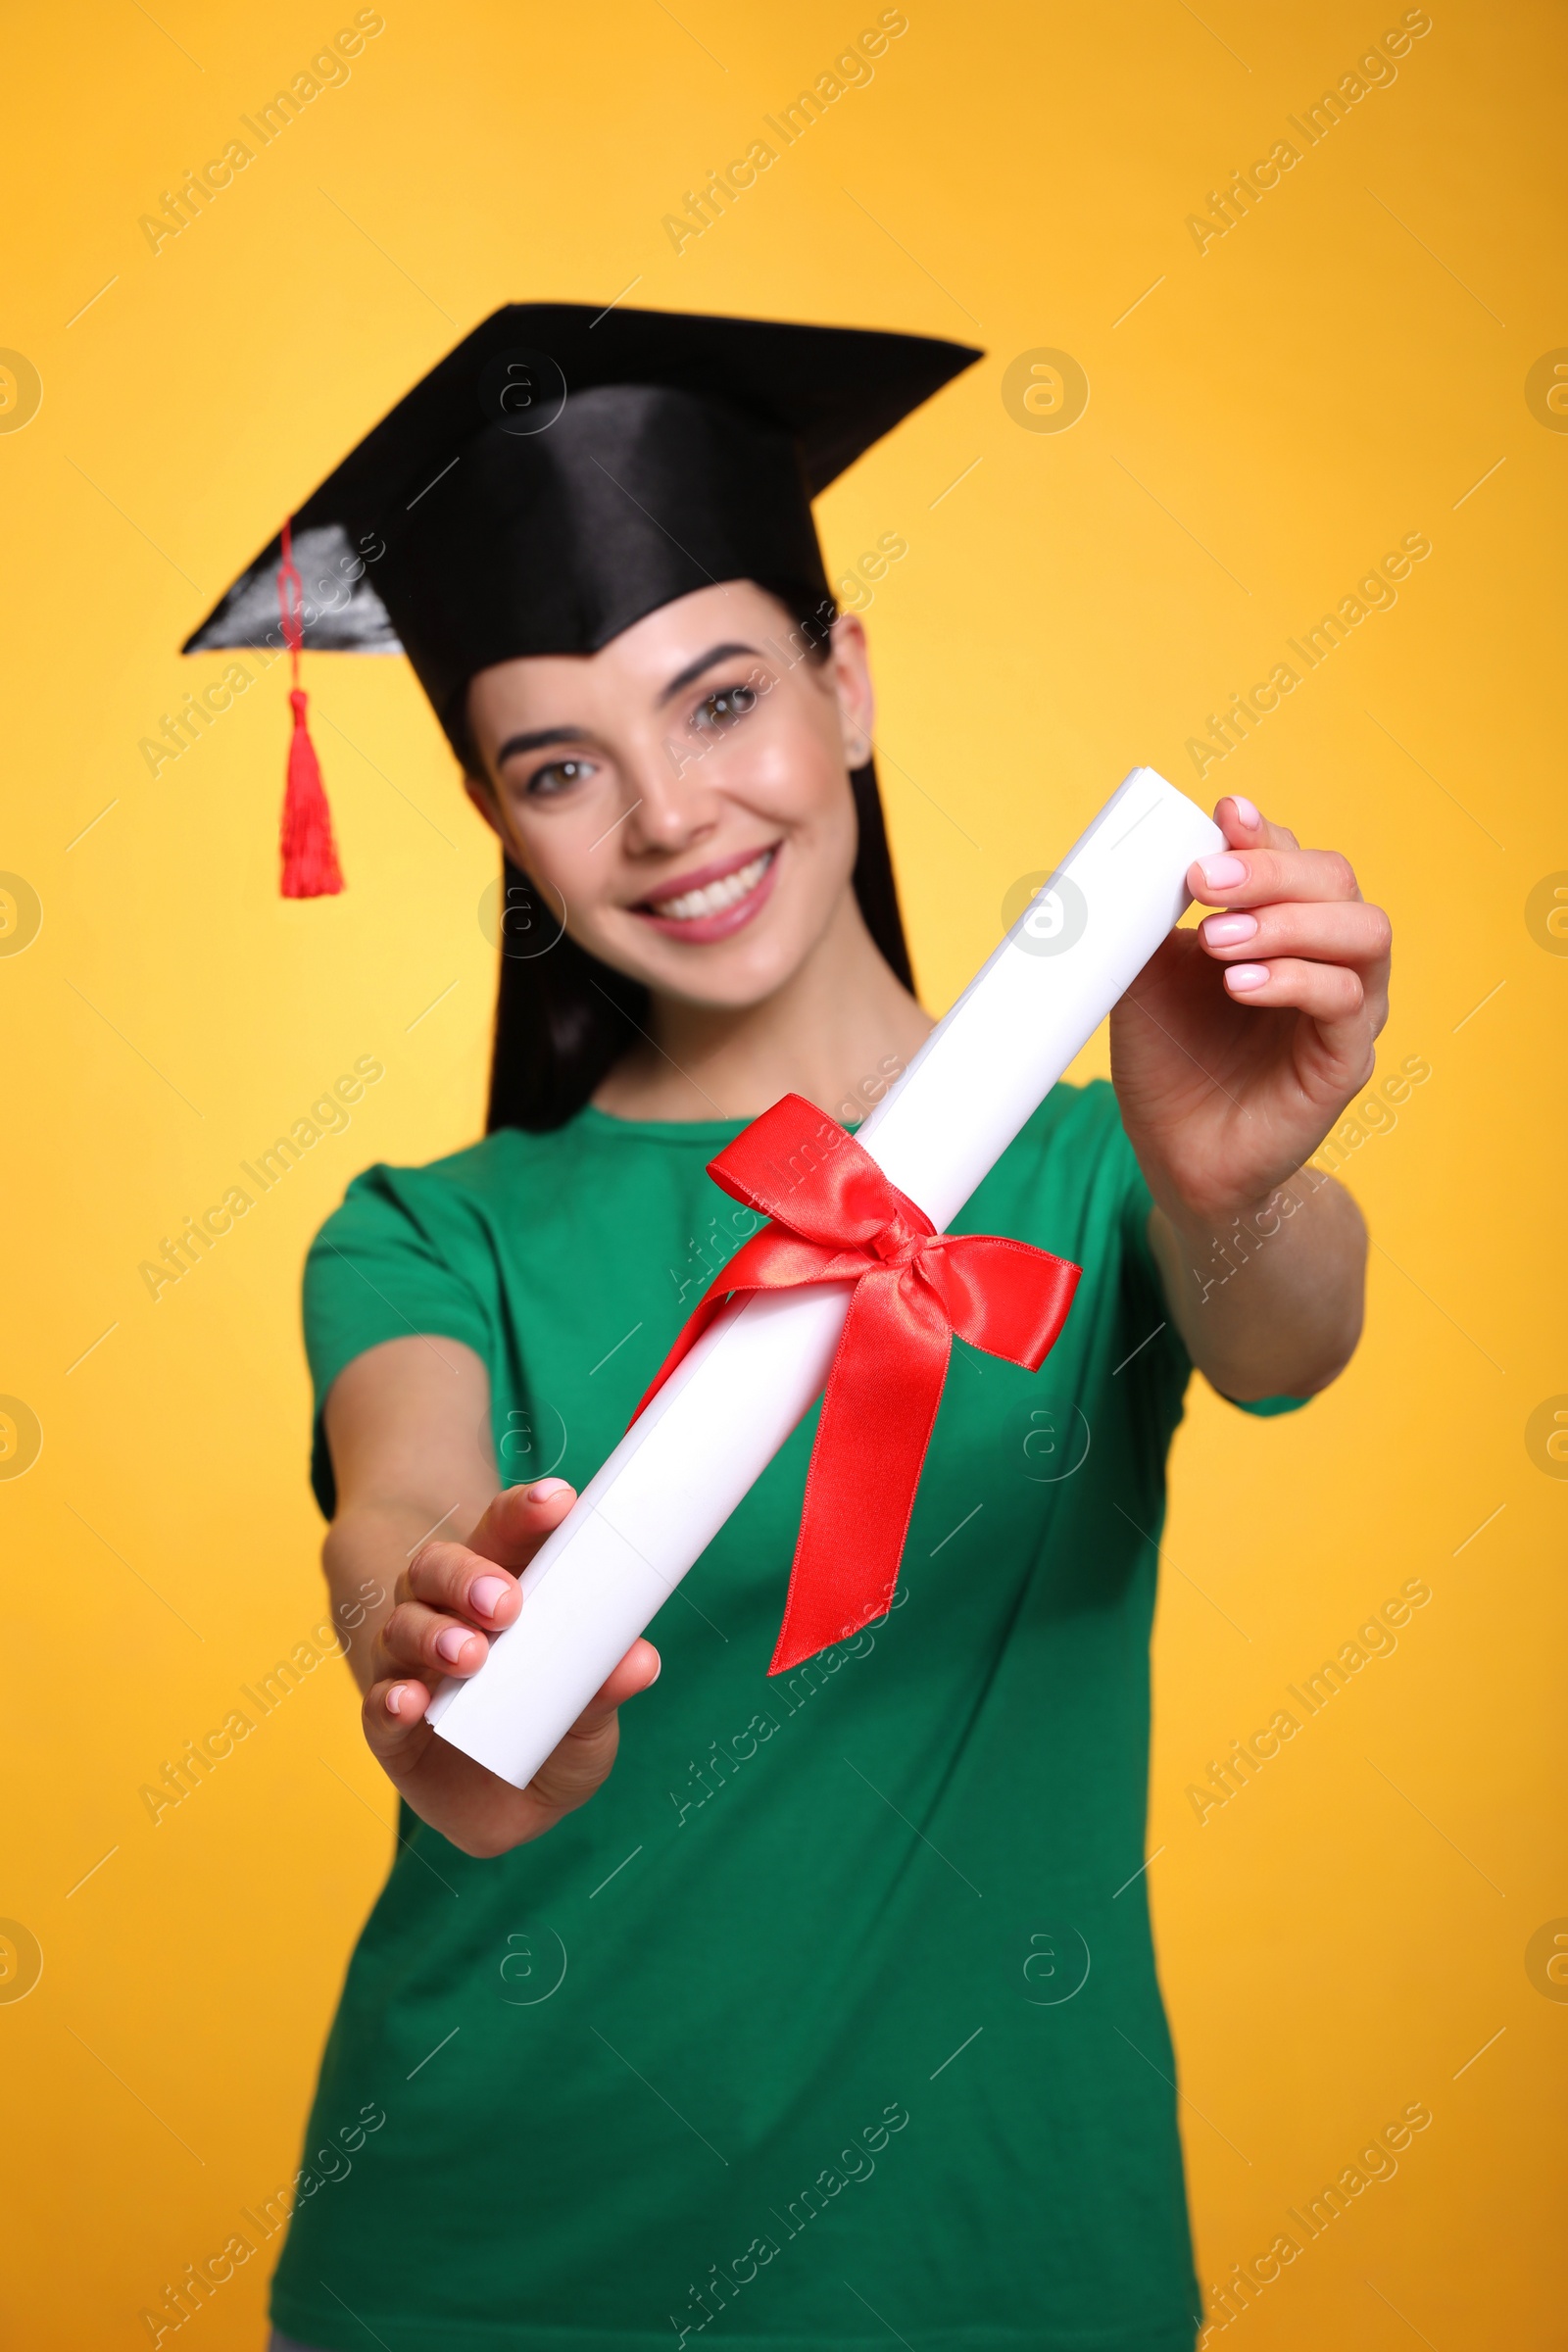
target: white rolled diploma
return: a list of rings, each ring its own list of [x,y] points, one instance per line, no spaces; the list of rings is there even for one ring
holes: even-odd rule
[[[824,1388],[853,1287],[836,1283],[733,1301],[707,1332],[622,1440],[520,1578],[523,1607],[472,1678],[446,1683],[427,1716],[442,1738],[513,1785],[524,1787],[706,1548]],[[1186,869],[1225,842],[1210,818],[1147,766],[1127,777],[857,1135],[893,1183],[945,1230],[1186,909]]]

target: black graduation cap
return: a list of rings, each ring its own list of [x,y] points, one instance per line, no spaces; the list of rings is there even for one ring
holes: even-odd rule
[[[883,434],[982,354],[964,345],[897,333],[707,316],[552,304],[512,304],[492,315],[409,393],[294,514],[181,649],[188,654],[236,645],[408,655],[449,737],[461,747],[465,687],[481,668],[520,656],[592,653],[653,610],[710,583],[749,577],[812,606],[829,593],[808,503]],[[296,834],[326,822],[296,679],[291,793]],[[285,806],[285,893],[303,896],[341,886],[331,856],[289,854]]]

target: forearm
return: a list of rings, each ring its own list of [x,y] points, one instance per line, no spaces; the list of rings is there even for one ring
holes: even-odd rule
[[[460,1343],[413,1338],[383,1343],[349,1363],[326,1394],[323,1418],[340,1501],[321,1551],[336,1622],[345,1629],[350,1666],[363,1692],[375,1681],[374,1653],[378,1636],[395,1603],[396,1588],[420,1544],[430,1536],[466,1543],[498,1490],[489,1439],[489,1382],[482,1360]]]
[[[1195,1362],[1220,1394],[1245,1401],[1272,1396],[1310,1396],[1330,1384],[1347,1365],[1361,1334],[1367,1242],[1359,1209],[1344,1187],[1307,1166],[1248,1212],[1216,1220],[1155,1208],[1149,1230],[1172,1317]]]
[[[375,1676],[374,1649],[378,1632],[394,1606],[398,1581],[424,1538],[434,1535],[465,1543],[484,1508],[470,1496],[434,1526],[431,1513],[420,1503],[400,1499],[363,1500],[341,1511],[328,1530],[322,1548],[322,1564],[331,1597],[333,1621],[340,1629],[350,1668],[362,1692],[368,1689]]]

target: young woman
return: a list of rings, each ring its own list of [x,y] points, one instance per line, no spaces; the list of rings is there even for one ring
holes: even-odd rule
[[[1344,1368],[1360,1330],[1364,1237],[1348,1196],[1302,1166],[1370,1071],[1386,1000],[1390,929],[1349,869],[1235,796],[1215,811],[1230,847],[1188,876],[1210,916],[1168,940],[1112,1016],[1114,1086],[1057,1087],[959,1220],[1054,1250],[1085,1269],[1068,1325],[1037,1377],[956,1346],[891,1612],[780,1683],[765,1676],[799,1518],[809,1427],[794,1438],[527,1789],[517,1792],[437,1739],[422,1716],[443,1677],[471,1675],[519,1606],[515,1578],[612,1445],[689,1309],[754,1224],[704,1173],[715,1151],[789,1090],[853,1124],[931,1028],[909,985],[869,761],[875,711],[861,622],[825,616],[819,560],[734,559],[734,433],[810,437],[750,383],[691,391],[687,332],[735,322],[660,321],[607,402],[574,391],[525,462],[555,482],[559,609],[622,596],[627,557],[570,539],[590,460],[707,576],[693,579],[623,513],[642,585],[594,623],[514,621],[511,653],[438,661],[406,584],[384,598],[464,757],[469,799],[498,835],[529,926],[507,939],[489,1135],[442,1162],[362,1175],[313,1250],[306,1292],[330,1587],[347,1613],[383,1593],[354,1650],[368,1741],[403,1799],[398,1858],[355,1955],[325,2058],[272,2305],[281,2343],[433,2352],[630,2352],[710,2332],[790,2351],[881,2344],[1178,2352],[1197,2322],[1169,2043],[1155,1982],[1143,1877],[1151,1625],[1168,1446],[1193,1366],[1244,1409],[1306,1399]],[[1261,1242],[1223,1282],[1214,1244],[1241,1218]]]

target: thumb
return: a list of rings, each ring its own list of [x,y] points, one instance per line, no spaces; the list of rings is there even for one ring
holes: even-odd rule
[[[625,1700],[653,1685],[662,1670],[662,1661],[654,1645],[639,1637],[585,1710],[536,1774],[530,1788],[550,1810],[563,1813],[579,1807],[597,1790],[613,1765],[618,1745],[618,1708]]]

